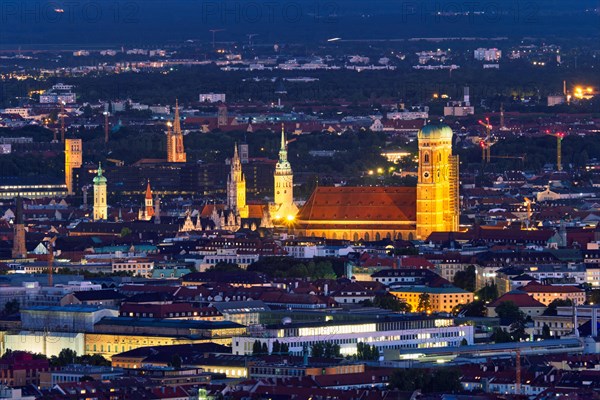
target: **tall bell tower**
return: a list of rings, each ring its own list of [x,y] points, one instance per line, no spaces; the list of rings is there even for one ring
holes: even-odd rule
[[[93,179],[94,204],[93,205],[93,221],[101,220],[105,220],[108,218],[107,195],[107,179],[103,176],[103,172],[100,163],[99,165],[97,175]]]
[[[227,184],[227,205],[230,210],[234,211],[242,218],[248,218],[249,213],[249,209],[246,202],[246,182],[244,174],[242,170],[242,165],[238,150],[238,146],[236,142],[234,149],[234,154],[231,160],[230,171]]]
[[[168,124],[167,141],[167,161],[173,163],[185,163],[187,159],[185,150],[184,149],[183,133],[182,133],[178,102],[176,99],[175,113],[171,131],[171,124]]]
[[[458,231],[458,219],[459,215],[458,204],[458,157],[452,155],[452,145],[453,131],[446,125],[426,125],[418,133],[419,160],[418,171],[417,198],[417,228],[416,233],[417,239],[425,240],[433,232]]]
[[[67,191],[69,195],[74,194],[75,190],[73,180],[73,170],[81,167],[82,163],[82,139],[65,139],[65,182],[67,187]]]
[[[279,158],[275,168],[274,179],[274,211],[272,217],[274,220],[293,219],[299,210],[294,203],[293,192],[293,172],[290,164],[288,160],[287,143],[285,135],[284,125],[282,123],[281,138],[281,144],[279,152]]]

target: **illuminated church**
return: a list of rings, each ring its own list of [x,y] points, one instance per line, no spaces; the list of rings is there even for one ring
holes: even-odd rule
[[[195,225],[189,225],[192,224],[190,215],[187,216],[186,222],[188,229],[185,224],[181,231],[197,230],[196,231],[202,230],[201,218],[208,219],[211,223],[212,229],[232,231],[234,232],[243,229],[249,229],[253,231],[259,228],[272,228],[273,224],[271,220],[268,206],[263,204],[248,204],[246,198],[246,179],[242,167],[242,161],[239,154],[240,154],[237,143],[234,148],[234,152],[233,157],[229,160],[230,168],[227,183],[227,195],[225,204],[207,204],[198,215]]]
[[[293,171],[287,157],[287,143],[283,126],[282,124],[281,139],[281,144],[279,152],[279,158],[275,168],[274,179],[274,200],[270,207],[271,218],[277,223],[288,221],[293,221],[298,212],[298,208],[294,202],[293,191]]]
[[[294,230],[296,234],[305,236],[324,237],[331,239],[362,240],[369,241],[385,239],[424,240],[434,231],[458,231],[459,207],[458,156],[452,155],[452,143],[453,133],[450,127],[443,125],[426,125],[418,133],[419,158],[417,187],[346,187],[318,187],[301,209],[294,222]]]
[[[182,132],[179,112],[178,101],[176,101],[175,112],[173,123],[168,123],[167,140],[167,162],[172,163],[185,163],[187,159],[184,147],[183,134]]]

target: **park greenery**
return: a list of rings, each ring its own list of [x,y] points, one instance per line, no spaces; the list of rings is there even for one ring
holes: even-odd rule
[[[363,307],[377,307],[389,310],[396,312],[400,312],[407,313],[412,311],[411,305],[407,303],[402,301],[392,294],[387,293],[385,294],[379,294],[374,297],[373,301],[369,300],[366,300],[362,302]]]
[[[78,355],[76,351],[64,347],[57,355],[54,355],[49,358],[43,354],[36,353],[32,353],[34,359],[48,359],[51,366],[54,367],[63,367],[72,364],[81,364],[95,366],[110,366],[111,364],[109,360],[98,354],[90,355]],[[2,359],[8,358],[14,353],[12,349],[7,349],[5,353],[3,354]]]
[[[432,311],[431,296],[427,293],[423,293],[419,295],[419,298],[416,312],[426,313],[430,313]]]
[[[495,311],[504,326],[509,326],[506,330],[500,327],[495,328],[490,339],[497,343],[510,342],[516,342],[529,338],[525,331],[525,325],[528,319],[528,318],[513,301],[504,301],[495,308]]]
[[[469,265],[466,270],[462,271],[457,271],[454,277],[453,282],[455,286],[470,292],[474,292],[476,283],[476,273],[474,265]]]
[[[556,299],[551,302],[543,313],[544,316],[556,316],[557,314],[557,307],[573,306],[573,304],[572,300],[568,299]]]
[[[374,345],[370,345],[360,341],[357,345],[357,353],[356,358],[359,360],[371,361],[375,361],[379,360],[380,354],[378,348]]]
[[[461,371],[454,368],[437,368],[432,370],[413,368],[395,370],[390,377],[389,388],[397,389],[401,391],[411,392],[417,390],[427,393],[435,392],[444,393],[452,393],[461,391],[462,388],[460,383]]]
[[[334,343],[330,342],[316,342],[311,347],[311,356],[317,358],[341,358],[340,348],[339,344]]]

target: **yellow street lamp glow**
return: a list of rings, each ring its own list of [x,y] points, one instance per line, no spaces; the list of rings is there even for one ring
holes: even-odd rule
[[[374,173],[374,171],[373,170],[369,170],[368,173],[368,175],[373,175]]]
[[[275,215],[275,219],[277,220],[281,219],[281,216],[279,215]]]
[[[383,173],[383,168],[378,168],[377,171],[380,175],[381,174]]]
[[[291,222],[292,221],[296,218],[292,215],[288,215],[287,218],[287,220]]]

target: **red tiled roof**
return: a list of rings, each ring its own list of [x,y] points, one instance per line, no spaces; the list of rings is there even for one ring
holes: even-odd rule
[[[400,268],[419,268],[434,269],[435,267],[433,264],[423,257],[419,256],[406,256],[400,258]]]
[[[563,286],[543,285],[535,281],[532,281],[526,285],[519,288],[519,289],[524,291],[528,293],[576,293],[583,292],[583,290],[576,287],[567,285]]]
[[[512,302],[518,307],[532,307],[547,308],[544,304],[536,300],[531,296],[524,292],[516,291],[511,291],[498,298],[494,302],[490,303],[487,307],[494,308],[505,302]]]
[[[416,189],[411,187],[318,187],[313,193],[301,210],[297,219],[301,221],[326,221],[335,220],[342,224],[346,221],[397,221],[405,223],[415,222],[416,218]]]

